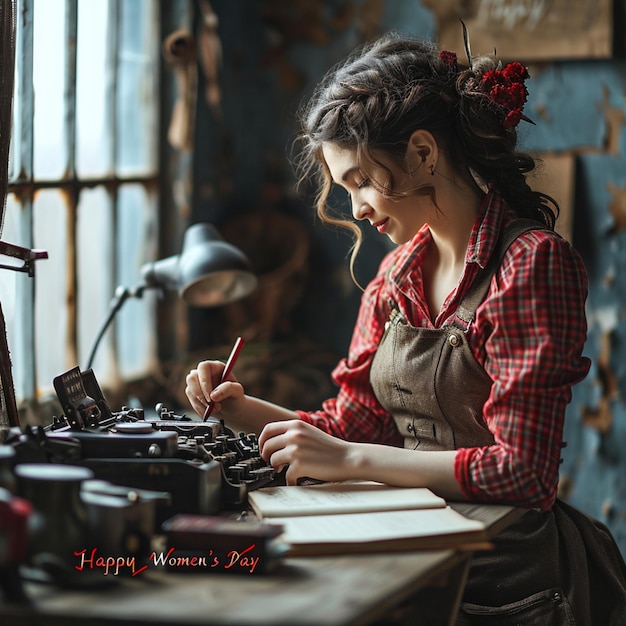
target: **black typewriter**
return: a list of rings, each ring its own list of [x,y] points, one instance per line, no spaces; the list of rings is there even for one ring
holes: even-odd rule
[[[177,414],[160,404],[149,417],[142,409],[123,407],[119,412],[111,410],[91,369],[83,371],[76,367],[54,378],[54,385],[63,413],[46,426],[25,429],[13,443],[17,462],[51,462],[85,466],[91,469],[96,478],[121,486],[169,493],[170,499],[157,505],[155,524],[159,524],[177,514],[195,514],[214,515],[225,510],[245,507],[249,490],[280,483],[282,479],[260,456],[255,434],[235,433],[220,420],[210,419],[206,421]]]

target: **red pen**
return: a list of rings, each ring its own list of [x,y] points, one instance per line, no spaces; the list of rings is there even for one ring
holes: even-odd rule
[[[244,344],[244,341],[242,337],[238,337],[228,358],[220,380],[220,384],[226,380],[232,371],[239,355]],[[211,414],[216,403],[210,400],[205,410],[203,417],[203,421],[206,421]]]

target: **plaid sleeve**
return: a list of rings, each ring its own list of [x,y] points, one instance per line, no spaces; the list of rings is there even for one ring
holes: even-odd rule
[[[480,501],[499,501],[547,510],[556,498],[565,409],[571,398],[572,386],[586,376],[591,362],[582,355],[586,334],[585,302],[587,294],[587,277],[581,259],[568,242],[549,231],[534,231],[519,238],[509,249],[499,271],[492,281],[489,294],[478,310],[470,339],[476,355],[494,382],[484,409],[484,418],[495,439],[495,445],[484,448],[461,449],[456,456],[455,472],[463,490],[470,499]]]

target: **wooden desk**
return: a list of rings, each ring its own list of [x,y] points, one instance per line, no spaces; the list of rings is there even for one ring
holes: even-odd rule
[[[433,626],[454,623],[471,558],[471,550],[447,550],[441,551],[285,559],[275,572],[262,576],[216,574],[182,574],[153,569],[111,588],[94,591],[64,591],[41,585],[27,585],[27,591],[32,600],[31,606],[0,605],[1,626],[128,626],[133,625],[168,626],[288,626],[347,626],[404,624]],[[477,507],[458,505],[460,512],[485,520],[495,534],[522,514],[511,507]]]

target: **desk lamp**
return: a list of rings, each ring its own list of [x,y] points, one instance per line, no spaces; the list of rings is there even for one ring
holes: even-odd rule
[[[198,223],[188,228],[185,234],[181,253],[158,261],[146,263],[141,269],[142,282],[134,288],[118,287],[111,302],[109,313],[98,334],[92,347],[86,369],[91,368],[99,344],[110,324],[127,299],[133,297],[141,298],[146,289],[176,290],[181,298],[191,305],[199,307],[212,307],[221,306],[245,297],[253,291],[257,284],[257,279],[252,270],[248,259],[241,250],[224,241],[214,226],[207,223]]]

